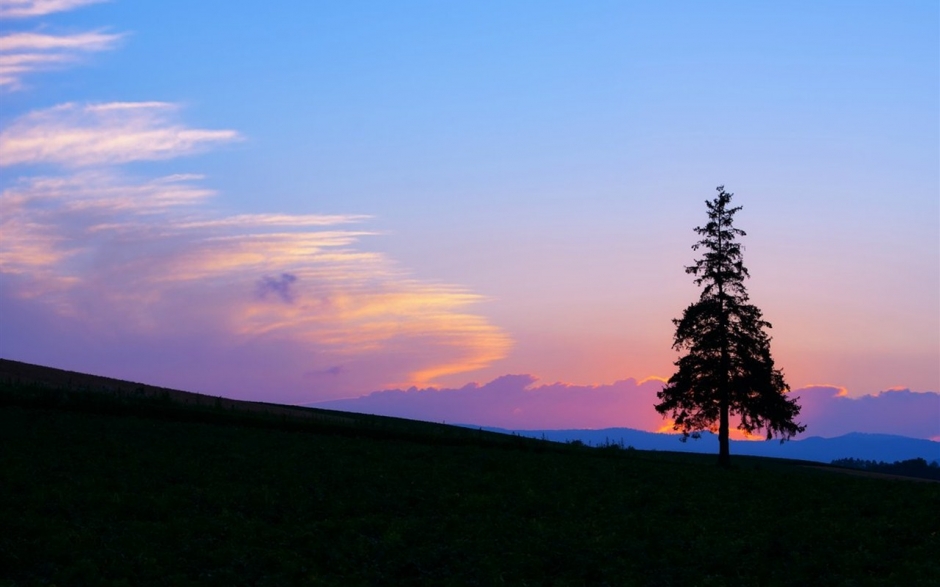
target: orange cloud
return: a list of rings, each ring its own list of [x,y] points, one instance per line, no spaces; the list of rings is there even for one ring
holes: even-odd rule
[[[823,389],[832,390],[833,393],[833,397],[848,397],[849,393],[846,387],[829,384],[821,384],[811,383],[802,387],[801,389]]]
[[[764,441],[767,436],[759,433],[751,434],[737,428],[739,420],[733,418],[729,430],[729,439],[734,440]],[[676,434],[677,430],[674,428],[675,422],[672,418],[664,418],[664,424],[652,431],[657,433]],[[717,434],[718,430],[717,426],[709,432]],[[662,381],[657,378],[648,378],[645,382],[651,379]]]
[[[666,418],[665,423],[656,429],[655,432],[660,433],[675,433],[676,431],[674,427],[676,422],[672,419]]]
[[[657,382],[661,384],[668,382],[669,377],[663,377],[653,375],[655,376],[649,376],[643,379],[639,383],[640,385],[644,384],[648,382]]]

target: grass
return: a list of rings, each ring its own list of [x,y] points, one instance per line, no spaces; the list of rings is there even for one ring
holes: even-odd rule
[[[342,422],[241,413],[237,410],[160,404],[159,398],[106,400],[101,395],[7,382],[0,391],[0,585],[291,585],[929,585],[940,575],[940,484],[850,477],[771,459],[738,458],[732,470],[719,470],[710,456],[582,448],[482,434],[468,430],[392,419],[350,417]]]

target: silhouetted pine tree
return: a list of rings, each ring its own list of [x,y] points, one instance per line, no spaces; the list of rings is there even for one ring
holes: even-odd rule
[[[732,415],[740,416],[739,429],[750,433],[765,429],[768,439],[779,435],[783,441],[803,431],[806,427],[793,422],[801,410],[796,401],[785,396],[789,389],[781,371],[775,368],[770,351],[770,338],[764,330],[771,327],[757,307],[750,304],[743,280],[750,276],[742,261],[742,246],[736,239],[746,233],[733,226],[733,216],[742,207],[729,207],[732,195],[719,186],[717,198],[706,202],[709,220],[705,226],[694,229],[703,238],[693,246],[693,250],[704,249],[704,255],[685,270],[696,277],[695,282],[702,290],[699,300],[685,309],[681,319],[672,320],[676,326],[673,348],[687,353],[676,361],[677,371],[657,395],[660,401],[655,407],[657,411],[674,419],[674,428],[687,436],[706,429],[714,431],[717,421],[720,446],[719,465],[726,466],[730,463],[729,444],[729,420]]]

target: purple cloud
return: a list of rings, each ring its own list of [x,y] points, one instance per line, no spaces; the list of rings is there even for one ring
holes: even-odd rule
[[[657,429],[663,422],[652,408],[656,393],[661,387],[661,381],[628,379],[608,385],[580,386],[559,383],[535,386],[537,379],[530,375],[505,375],[483,385],[472,383],[457,389],[438,389],[434,388],[379,391],[359,398],[324,402],[315,405],[324,408],[378,414],[433,421],[442,421],[523,429],[556,428],[598,428],[622,426],[644,429]]]
[[[456,389],[418,389],[378,391],[358,398],[317,403],[317,407],[416,419],[501,427],[511,429],[596,429],[612,427],[625,427],[651,431],[666,431],[671,426],[652,409],[662,382],[656,379],[641,381],[629,379],[607,385],[581,386],[558,383],[536,386],[536,378],[530,375],[506,375],[483,385],[472,384]],[[940,436],[940,394],[933,392],[914,392],[907,390],[893,390],[852,398],[840,387],[814,386],[793,391],[803,407],[799,420],[808,426],[804,436],[834,437],[853,432],[882,433],[937,440]]]
[[[275,278],[267,276],[263,277],[259,282],[257,288],[257,295],[259,299],[267,299],[270,294],[278,296],[284,303],[289,304],[293,303],[294,299],[294,293],[291,289],[291,285],[298,280],[294,274],[288,273],[282,273],[279,278]]]
[[[859,397],[849,397],[844,389],[832,386],[811,386],[794,391],[802,407],[801,419],[807,426],[807,435],[814,436],[832,437],[854,432],[894,434],[911,437],[940,440],[940,395],[936,392],[913,392],[907,389],[894,389]]]

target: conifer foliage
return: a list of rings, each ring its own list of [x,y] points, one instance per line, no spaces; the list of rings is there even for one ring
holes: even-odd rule
[[[705,226],[693,229],[702,238],[692,248],[704,254],[685,270],[696,277],[694,283],[702,288],[699,300],[686,308],[681,318],[672,320],[676,327],[673,349],[686,353],[674,363],[678,369],[657,395],[660,401],[655,407],[658,412],[674,419],[674,428],[688,437],[704,430],[714,431],[717,423],[720,447],[719,464],[726,467],[730,462],[729,445],[729,428],[731,415],[740,418],[738,428],[748,433],[765,431],[768,439],[778,436],[783,442],[806,429],[794,421],[801,410],[795,399],[786,397],[789,388],[780,370],[775,368],[770,349],[770,338],[766,332],[772,325],[763,319],[761,310],[751,304],[744,283],[749,274],[743,263],[743,247],[737,239],[747,234],[733,225],[733,217],[742,207],[730,207],[733,194],[724,191],[724,186],[718,186],[718,197],[706,202],[709,220]]]

